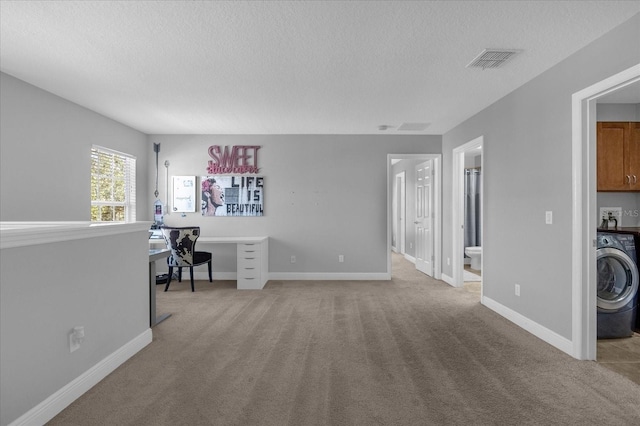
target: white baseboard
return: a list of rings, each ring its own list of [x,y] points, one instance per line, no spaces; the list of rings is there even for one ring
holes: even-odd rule
[[[136,337],[92,367],[81,375],[63,387],[36,406],[10,424],[10,426],[24,425],[25,426],[42,425],[46,423],[67,407],[74,401],[85,393],[139,351],[152,342],[152,333],[151,329],[147,329],[143,333]]]
[[[213,280],[237,280],[237,272],[219,272],[213,271],[212,276]],[[194,280],[207,280],[208,282],[209,277],[207,271],[202,272],[194,272]],[[190,277],[188,269],[183,271],[182,276],[183,283],[185,280],[189,281]]]
[[[482,304],[520,327],[549,344],[573,357],[573,345],[572,341],[562,336],[503,305],[483,295],[482,300]]]
[[[404,256],[405,259],[410,262],[414,264],[415,264],[415,257],[409,255],[405,253]]]
[[[391,280],[391,274],[385,273],[307,273],[284,272],[280,273],[269,273],[269,279],[274,280]],[[237,280],[237,272],[213,272],[213,280]],[[194,276],[195,280],[208,280],[208,272],[196,272]],[[182,281],[189,281],[189,272],[183,271]]]
[[[441,277],[442,281],[443,281],[452,286],[454,285],[453,282],[453,278],[443,273],[442,273]]]
[[[343,280],[347,281],[368,280],[391,280],[391,273],[288,273],[290,272],[276,273],[271,272],[269,275],[269,280],[315,280],[319,281],[330,280]]]

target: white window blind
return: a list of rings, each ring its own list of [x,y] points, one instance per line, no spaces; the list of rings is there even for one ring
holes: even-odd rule
[[[91,222],[134,222],[136,218],[136,160],[134,156],[94,145],[91,150]]]

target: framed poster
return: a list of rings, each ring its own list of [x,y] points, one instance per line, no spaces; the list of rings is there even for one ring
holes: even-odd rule
[[[172,212],[196,212],[196,176],[173,176],[173,203]]]
[[[201,176],[201,208],[203,216],[263,216],[263,197],[264,177],[258,176],[214,176]]]

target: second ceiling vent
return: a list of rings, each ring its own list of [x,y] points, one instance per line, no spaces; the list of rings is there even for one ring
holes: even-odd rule
[[[498,68],[517,54],[521,52],[521,50],[509,49],[486,49],[482,52],[465,67],[470,68],[480,68],[484,69],[491,68]]]

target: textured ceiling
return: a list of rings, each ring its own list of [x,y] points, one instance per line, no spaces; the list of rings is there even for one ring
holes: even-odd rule
[[[270,134],[442,134],[639,12],[640,1],[343,1],[229,2],[215,1],[0,1],[0,70],[149,134]],[[524,51],[500,69],[486,70],[465,68],[484,48],[512,48]],[[404,123],[415,129],[414,123],[432,123],[424,130],[397,130]]]

